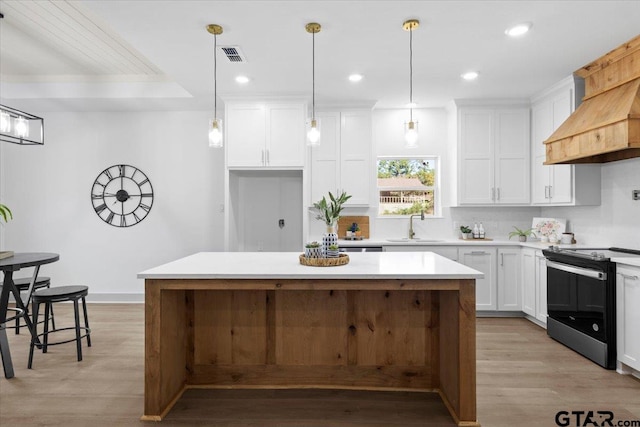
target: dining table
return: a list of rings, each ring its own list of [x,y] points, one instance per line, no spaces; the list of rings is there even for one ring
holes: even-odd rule
[[[28,315],[28,307],[34,288],[35,283],[39,272],[40,266],[58,261],[60,254],[35,252],[33,253],[25,252],[23,253],[14,253],[11,257],[0,259],[0,271],[4,272],[4,277],[0,294],[0,354],[2,359],[4,374],[7,379],[14,377],[14,372],[6,329],[7,313],[9,309],[9,298],[12,293],[15,301],[17,316],[23,316],[31,337],[33,337],[34,330],[33,324]],[[29,287],[24,300],[21,296],[14,283],[13,276],[14,272],[28,267],[33,267],[34,269]]]

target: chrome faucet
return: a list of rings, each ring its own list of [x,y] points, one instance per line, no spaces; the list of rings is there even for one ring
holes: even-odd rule
[[[409,239],[413,239],[415,235],[415,233],[413,229],[413,217],[421,216],[419,217],[421,218],[419,219],[424,220],[424,211],[420,211],[422,212],[419,214],[414,214],[410,215],[409,234]]]

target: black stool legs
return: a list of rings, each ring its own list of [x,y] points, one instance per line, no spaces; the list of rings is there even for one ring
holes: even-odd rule
[[[31,341],[29,354],[28,367],[31,370],[33,359],[34,347],[42,348],[42,353],[47,353],[48,346],[62,344],[74,341],[76,342],[77,356],[77,361],[82,361],[82,338],[87,337],[87,346],[91,347],[90,329],[88,321],[88,317],[85,298],[89,289],[85,286],[62,286],[64,287],[48,288],[34,293],[32,313],[33,319],[37,319],[41,304],[45,304],[45,319],[47,319],[52,308],[52,304],[56,302],[73,301],[74,319],[75,325],[72,327],[68,327],[57,329],[49,330],[49,323],[44,321],[44,333],[38,334],[37,330],[37,323],[34,323],[34,330]],[[49,342],[49,335],[53,333],[72,329],[75,331],[75,338],[65,340],[56,342]],[[79,305],[78,300],[82,300],[82,305],[84,321],[84,326],[80,325]],[[42,343],[38,340],[42,336]],[[84,329],[84,335],[81,334]]]

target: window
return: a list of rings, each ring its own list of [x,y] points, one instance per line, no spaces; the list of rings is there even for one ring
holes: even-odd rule
[[[426,215],[434,216],[438,210],[437,201],[439,196],[438,191],[437,173],[438,159],[434,157],[426,158],[377,158],[377,186],[379,197],[379,207],[378,212],[379,216],[392,216],[416,214],[424,211]]]

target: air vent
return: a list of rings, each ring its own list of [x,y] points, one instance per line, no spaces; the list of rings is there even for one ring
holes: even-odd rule
[[[247,62],[246,57],[238,46],[221,46],[220,48],[227,58],[231,63],[242,63]]]

